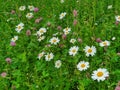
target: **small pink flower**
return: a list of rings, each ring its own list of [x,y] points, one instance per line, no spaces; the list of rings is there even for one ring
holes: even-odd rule
[[[115,90],[120,90],[120,81],[119,81],[117,86],[116,86]]]
[[[8,63],[11,63],[11,58],[6,58],[6,62]]]
[[[66,35],[64,33],[62,36],[62,39],[66,39]]]
[[[6,72],[2,72],[1,75],[1,77],[4,77],[2,78],[6,77],[7,73]]]
[[[39,10],[40,9],[36,7],[35,9],[34,7],[34,12],[38,12]]]
[[[48,21],[47,26],[51,26],[51,23],[49,22]]]
[[[120,23],[117,21],[114,23],[117,25]]]
[[[43,19],[41,16],[39,19],[38,17],[35,21],[35,23],[40,23]]]
[[[10,42],[11,47],[12,46],[16,46],[16,43],[14,42]]]
[[[77,10],[73,10],[73,16],[76,17],[78,15]]]
[[[30,36],[31,35],[31,31],[29,30],[27,30],[26,33],[27,36]]]
[[[99,38],[97,38],[96,41],[97,42],[99,43],[103,41]]]
[[[120,90],[120,86],[116,86],[115,90]]]
[[[74,27],[76,25],[78,21],[76,20],[74,20],[73,23]]]
[[[82,43],[82,39],[80,38],[78,38],[78,42]]]
[[[60,26],[58,26],[57,29],[60,30],[63,28]]]
[[[11,14],[15,14],[15,10],[11,10]]]

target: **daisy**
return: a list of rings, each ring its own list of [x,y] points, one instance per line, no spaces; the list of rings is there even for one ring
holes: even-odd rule
[[[69,55],[71,55],[75,56],[77,54],[79,47],[78,46],[74,46],[70,48],[69,51]]]
[[[118,15],[119,16],[115,16],[116,21],[119,21],[120,23],[120,16]]]
[[[28,8],[30,11],[34,11],[34,6],[28,6]]]
[[[70,43],[73,43],[73,45],[76,41],[76,39],[72,39],[71,38]]]
[[[106,46],[110,46],[110,42],[106,40],[100,43],[101,48],[102,47]]]
[[[40,36],[38,39],[39,42],[45,39],[45,36]]]
[[[14,36],[11,40],[11,42],[16,42],[14,41],[18,40],[18,36]]]
[[[17,25],[15,30],[19,33],[20,33],[20,31],[24,28],[24,24],[22,23],[21,23]]]
[[[55,63],[55,67],[58,68],[62,67],[61,66],[61,60],[57,60]]]
[[[96,52],[96,50],[95,46],[89,47],[91,46],[86,46],[84,50],[86,54],[87,57],[91,56],[89,55],[94,56]]]
[[[40,28],[38,32],[37,30],[37,35],[41,36],[42,35],[45,33],[46,33],[46,28]]]
[[[55,44],[59,43],[59,41],[60,41],[58,37],[54,37],[52,38],[51,38],[49,42],[52,44],[53,44],[57,45]]]
[[[38,59],[40,60],[43,56],[45,53],[46,52],[43,52],[38,54]]]
[[[21,11],[23,11],[27,8],[24,6],[20,6],[19,9]]]
[[[69,34],[69,33],[71,30],[71,28],[66,27],[68,28],[63,29],[63,31],[65,35]]]
[[[60,14],[60,19],[62,19],[66,16],[66,12]]]
[[[77,66],[77,69],[81,71],[84,71],[88,69],[89,67],[89,62],[81,61],[80,61]]]
[[[52,60],[54,56],[53,53],[47,53],[49,54],[45,55],[45,60],[47,61],[51,61]]]
[[[104,81],[108,76],[109,78],[109,71],[108,73],[107,69],[103,68],[100,68],[94,71],[93,72],[92,76],[91,76],[93,80],[97,80],[99,82],[101,81],[99,80]]]
[[[26,18],[31,19],[33,17],[33,13],[27,13]]]

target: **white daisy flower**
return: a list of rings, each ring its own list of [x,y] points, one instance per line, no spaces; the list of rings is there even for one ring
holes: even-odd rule
[[[77,69],[81,71],[84,71],[88,69],[89,67],[89,62],[81,61],[80,61],[77,66]]]
[[[70,48],[69,51],[69,55],[71,55],[75,56],[77,54],[79,47],[78,46],[74,46]]]
[[[47,61],[51,61],[52,60],[54,56],[53,53],[47,53],[49,54],[45,55],[45,60]]]
[[[76,41],[76,39],[72,39],[71,38],[70,43],[73,43],[73,45]]]
[[[60,41],[58,37],[54,37],[52,38],[51,38],[49,42],[52,44],[53,44],[57,45],[55,44],[59,43],[59,41]]]
[[[38,32],[37,30],[37,35],[41,36],[42,35],[45,33],[46,33],[46,28],[40,28]]]
[[[112,9],[112,5],[110,5],[109,4],[108,9]]]
[[[29,4],[28,8],[30,11],[34,11],[34,6],[30,6]]]
[[[15,30],[19,33],[20,33],[20,31],[24,28],[24,24],[22,23],[21,23],[17,25]]]
[[[66,35],[70,33],[71,29],[72,28],[68,28],[68,27],[64,29],[63,30],[64,34]]]
[[[108,46],[110,46],[110,42],[106,40],[104,42],[103,40],[100,44],[101,47]]]
[[[55,63],[55,67],[58,68],[60,68],[62,63],[61,64],[61,60],[57,60]]]
[[[62,13],[61,13],[59,18],[62,19],[66,16],[66,12]]]
[[[100,68],[94,71],[93,72],[92,76],[91,76],[93,80],[97,80],[98,82],[103,81],[108,77],[109,77],[109,71],[108,73],[107,69],[103,68]]]
[[[119,21],[120,23],[120,16],[118,15],[119,16],[115,16],[116,21]]]
[[[18,36],[14,36],[11,40],[11,42],[16,42],[14,41],[18,40]]]
[[[33,17],[33,13],[27,13],[26,18],[31,19]]]
[[[40,60],[43,56],[45,53],[46,52],[43,52],[38,54],[38,59]]]
[[[40,36],[38,39],[39,42],[45,39],[45,36]]]
[[[24,11],[26,8],[26,6],[20,6],[19,9],[20,11]]]
[[[95,46],[89,47],[91,46],[86,46],[84,50],[86,54],[87,57],[91,56],[89,55],[94,56],[96,52],[96,50]]]

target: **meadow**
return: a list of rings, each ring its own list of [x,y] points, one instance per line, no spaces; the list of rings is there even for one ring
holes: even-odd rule
[[[120,0],[0,0],[0,90],[120,90],[120,44]]]

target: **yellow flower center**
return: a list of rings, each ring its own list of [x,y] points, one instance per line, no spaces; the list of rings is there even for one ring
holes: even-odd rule
[[[103,42],[103,45],[106,46],[107,46],[107,42]]]
[[[77,51],[74,49],[71,51],[74,53]]]
[[[49,56],[48,54],[48,58],[51,58],[50,54]]]
[[[53,40],[54,44],[57,40],[55,39]]]
[[[89,50],[88,48],[88,53],[91,53],[92,51],[91,47]]]
[[[57,63],[57,66],[61,65],[59,64],[61,63]]]
[[[84,68],[85,66],[85,64],[81,64],[81,67]]]
[[[18,29],[21,29],[21,26],[18,26]]]
[[[40,29],[40,33],[43,33],[45,31],[41,30]]]
[[[118,19],[120,19],[120,16],[118,16]]]
[[[98,72],[97,75],[98,77],[102,77],[103,76],[103,72]]]

